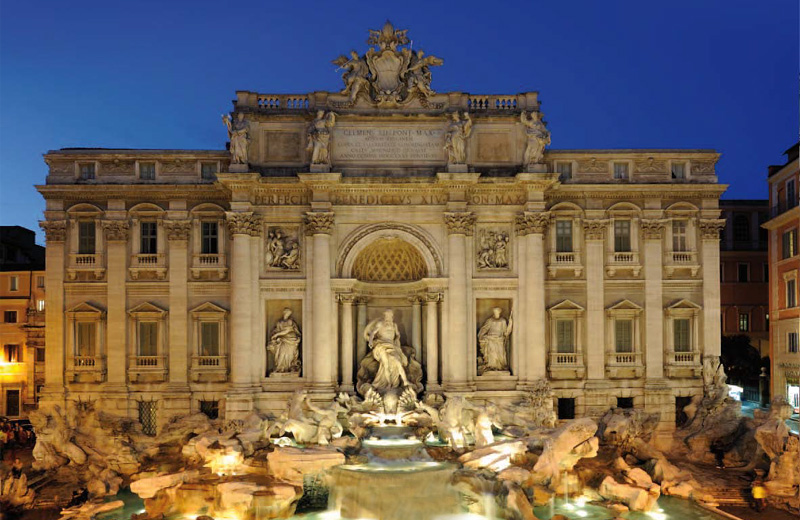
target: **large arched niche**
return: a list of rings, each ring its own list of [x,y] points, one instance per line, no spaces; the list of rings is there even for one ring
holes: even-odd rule
[[[345,240],[340,248],[337,260],[336,271],[341,278],[356,278],[356,265],[361,277],[372,278],[390,277],[392,273],[400,274],[407,273],[403,278],[418,278],[424,272],[423,277],[441,277],[443,270],[442,257],[433,240],[427,233],[413,226],[396,223],[383,223],[362,226],[351,233]],[[373,270],[363,268],[366,261],[376,262],[383,265],[372,264]],[[391,281],[386,279],[378,280],[369,280],[365,279],[361,281]],[[409,279],[393,281],[413,281]],[[396,269],[391,268],[394,262]]]

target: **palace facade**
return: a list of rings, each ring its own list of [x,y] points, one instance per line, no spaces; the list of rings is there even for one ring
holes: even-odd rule
[[[596,416],[616,405],[661,412],[661,430],[672,429],[683,405],[703,391],[703,366],[718,359],[720,344],[720,194],[715,168],[719,154],[711,150],[544,150],[551,138],[541,119],[537,93],[482,95],[430,90],[431,69],[442,61],[408,49],[405,33],[388,26],[372,33],[369,52],[340,58],[345,90],[292,95],[238,92],[228,125],[229,151],[62,149],[44,154],[50,173],[39,191],[47,201],[43,228],[47,237],[47,400],[98,400],[106,411],[137,417],[151,433],[174,415],[200,411],[236,420],[255,410],[281,410],[294,390],[305,389],[317,400],[376,384],[365,360],[376,354],[364,332],[387,309],[393,310],[408,369],[418,361],[423,391],[483,400],[513,400],[548,380],[560,418]]]

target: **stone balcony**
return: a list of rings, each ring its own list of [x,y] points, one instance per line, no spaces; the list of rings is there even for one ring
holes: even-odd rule
[[[193,356],[191,367],[191,378],[193,382],[225,382],[228,378],[228,369],[227,356]]]
[[[131,256],[129,271],[131,279],[136,280],[143,278],[143,273],[149,277],[161,280],[165,279],[167,272],[166,259],[164,254],[135,254]]]
[[[98,356],[74,356],[67,359],[67,366],[66,375],[68,381],[78,383],[98,383],[105,381],[106,369],[106,361],[104,357]]]
[[[671,276],[678,272],[682,271],[690,273],[692,277],[696,277],[699,271],[700,267],[698,260],[698,255],[696,251],[671,251],[664,254],[664,268],[667,276]]]
[[[581,276],[584,268],[582,262],[581,252],[550,252],[548,267],[548,273],[550,277],[554,277],[561,271],[565,271],[569,272],[577,278]]]
[[[105,266],[103,260],[103,255],[100,253],[89,254],[71,253],[69,256],[69,263],[67,269],[67,276],[68,280],[73,281],[78,279],[80,273],[88,273],[96,280],[101,280],[105,272]]]
[[[606,357],[606,373],[608,378],[613,379],[633,379],[642,377],[644,373],[644,366],[642,360],[642,352],[636,352],[623,353],[617,352],[607,352]]]
[[[568,353],[562,353],[550,352],[549,369],[551,379],[583,379],[585,376],[585,367],[582,353],[578,352]]]
[[[226,255],[222,254],[195,254],[192,259],[191,272],[192,279],[198,280],[205,277],[210,277],[219,280],[223,280],[227,275]]]
[[[129,377],[131,382],[162,382],[166,380],[167,374],[166,356],[129,356]]]
[[[697,351],[685,352],[679,352],[669,351],[666,353],[665,376],[672,378],[694,378],[702,376],[701,352]]]
[[[614,277],[618,272],[629,271],[633,277],[638,277],[642,267],[641,264],[639,254],[637,251],[630,251],[628,252],[613,252],[608,254],[606,266],[606,272],[609,277]]]

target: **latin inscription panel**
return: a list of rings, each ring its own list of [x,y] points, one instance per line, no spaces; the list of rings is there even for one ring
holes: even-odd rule
[[[341,123],[334,126],[332,138],[332,163],[341,165],[356,164],[400,164],[404,165],[445,163],[444,145],[445,131],[442,126],[398,125],[362,125]]]

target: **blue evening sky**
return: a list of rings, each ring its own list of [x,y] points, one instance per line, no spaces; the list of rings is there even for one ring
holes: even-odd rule
[[[388,17],[398,28],[408,28],[414,47],[443,58],[446,64],[432,70],[434,90],[505,94],[538,90],[555,148],[714,148],[723,154],[717,169],[721,182],[731,184],[725,198],[766,197],[766,165],[783,162],[782,152],[798,140],[798,0],[646,0],[398,2],[360,1],[339,2],[242,0],[232,1],[88,1],[0,0],[0,224],[36,228],[45,205],[32,185],[45,182],[46,167],[40,154],[60,147],[99,147],[223,149],[227,137],[219,115],[230,110],[236,89],[273,93],[300,93],[341,88],[340,74],[329,61],[350,50],[366,51],[367,28],[379,28]]]

